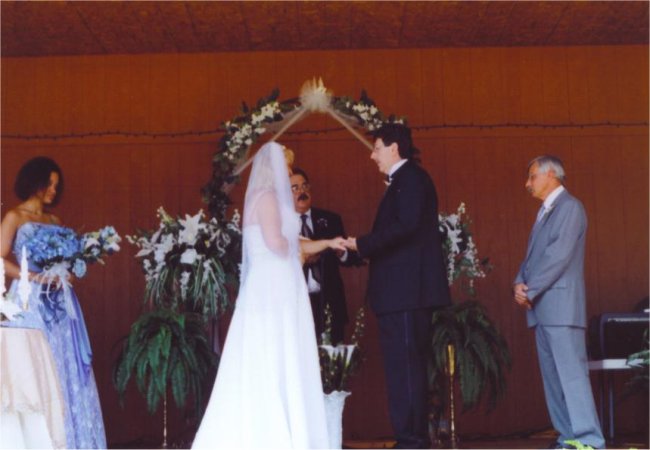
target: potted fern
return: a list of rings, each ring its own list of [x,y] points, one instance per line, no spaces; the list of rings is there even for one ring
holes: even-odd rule
[[[475,300],[464,300],[434,312],[432,319],[433,334],[431,342],[430,387],[432,391],[432,440],[439,440],[441,419],[449,398],[450,407],[449,430],[452,447],[456,446],[457,438],[455,433],[453,395],[454,383],[459,380],[463,411],[477,406],[483,397],[487,397],[490,410],[495,404],[497,399],[505,390],[505,372],[511,365],[510,354],[505,340],[481,303]],[[471,297],[475,296],[474,281],[478,278],[484,278],[491,268],[487,259],[480,260],[471,234],[470,221],[465,214],[465,205],[461,203],[455,214],[439,215],[440,230],[443,235],[443,253],[446,259],[448,284],[460,283],[460,291]]]
[[[163,447],[167,446],[167,395],[170,390],[177,407],[184,408],[190,395],[194,401],[194,410],[197,416],[201,414],[203,382],[216,366],[217,359],[206,333],[208,320],[217,318],[231,307],[230,293],[236,291],[241,238],[237,211],[231,221],[221,223],[214,219],[206,221],[202,211],[195,215],[174,219],[161,208],[157,211],[161,223],[156,231],[139,231],[137,235],[127,236],[127,240],[139,249],[135,257],[140,259],[146,280],[144,311],[132,326],[129,335],[125,338],[113,370],[113,382],[122,400],[130,381],[134,379],[139,392],[146,398],[148,412],[153,415],[163,401]]]

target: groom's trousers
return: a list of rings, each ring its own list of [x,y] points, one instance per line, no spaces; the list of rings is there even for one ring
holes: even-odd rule
[[[429,448],[428,425],[428,409],[429,401],[427,377],[427,357],[431,331],[432,308],[417,309],[377,315],[387,388],[390,418],[397,443],[396,448]]]

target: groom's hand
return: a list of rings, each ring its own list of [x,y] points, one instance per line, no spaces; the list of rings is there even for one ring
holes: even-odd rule
[[[335,251],[345,251],[346,247],[345,246],[346,240],[341,237],[337,237],[332,239],[329,242],[328,247]]]
[[[350,250],[356,251],[358,250],[357,245],[357,239],[354,237],[348,237],[346,240],[344,245]]]

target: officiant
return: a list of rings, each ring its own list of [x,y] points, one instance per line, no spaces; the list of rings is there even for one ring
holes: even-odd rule
[[[333,345],[343,341],[345,326],[348,322],[348,316],[344,286],[339,270],[339,266],[354,266],[362,264],[358,254],[352,251],[339,252],[329,249],[305,260],[304,269],[309,292],[316,330],[316,334],[319,339],[325,328],[325,308],[328,304],[332,314],[331,329],[331,339]],[[293,167],[290,179],[295,208],[301,227],[301,235],[307,238],[316,240],[323,239],[329,239],[339,236],[346,236],[341,216],[329,210],[312,207],[312,190],[307,173],[299,168]]]

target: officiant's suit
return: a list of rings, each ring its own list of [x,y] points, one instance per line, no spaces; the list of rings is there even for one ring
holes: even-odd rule
[[[339,270],[340,266],[355,266],[363,263],[356,252],[350,250],[341,255],[332,250],[328,249],[306,262],[304,268],[306,279],[308,286],[314,320],[316,334],[319,339],[325,328],[325,306],[329,306],[331,314],[331,322],[330,335],[332,343],[337,344],[343,340],[345,326],[348,321],[348,316],[344,286]],[[340,215],[330,211],[318,208],[312,207],[312,192],[307,173],[299,168],[293,167],[290,177],[295,209],[301,223],[301,235],[307,238],[318,240],[345,236],[344,226]]]
[[[429,399],[426,366],[430,348],[431,316],[434,308],[449,305],[449,295],[442,254],[441,237],[438,228],[438,210],[436,189],[428,173],[413,160],[406,158],[392,165],[393,172],[380,167],[380,171],[390,175],[390,182],[379,205],[371,232],[356,239],[356,246],[361,256],[369,259],[368,295],[371,308],[377,317],[385,369],[390,417],[398,448],[429,448],[427,421]]]
[[[320,269],[320,292],[310,293],[316,328],[317,336],[324,330],[324,311],[325,305],[329,305],[332,313],[331,338],[333,343],[340,343],[344,336],[344,327],[349,322],[344,285],[340,273],[340,266],[350,266],[357,265],[361,262],[355,252],[349,251],[343,262],[333,250],[329,249],[321,254],[316,263]],[[324,239],[330,239],[341,236],[346,236],[340,215],[323,209],[312,207],[310,211],[313,228],[313,239],[317,240]]]
[[[527,326],[534,328],[540,368],[542,376],[547,406],[554,428],[560,433],[557,446],[570,439],[578,439],[581,443],[601,449],[605,444],[596,412],[588,371],[585,341],[586,313],[584,273],[584,261],[587,220],[583,205],[561,185],[548,195],[556,197],[545,201],[530,234],[525,258],[515,279],[515,285],[525,283],[530,304],[527,314]]]

